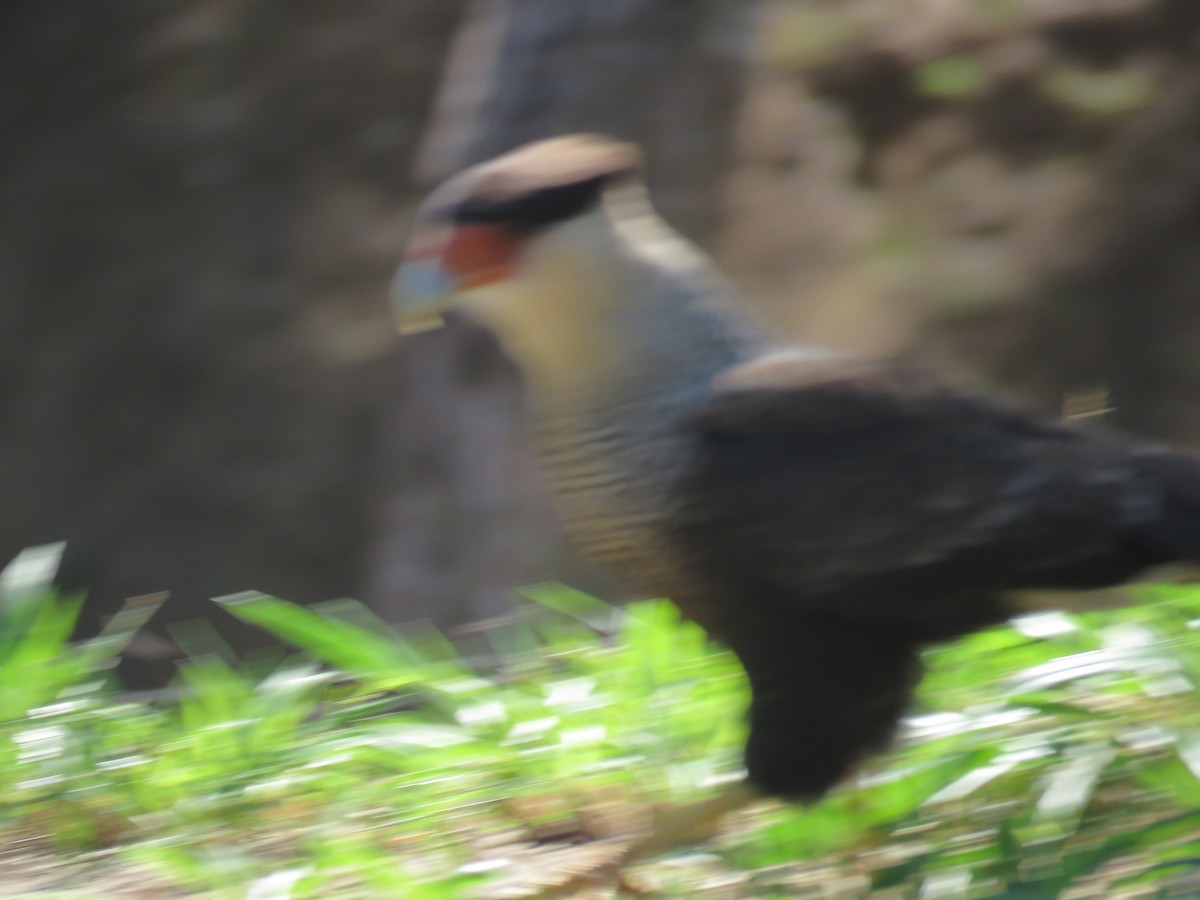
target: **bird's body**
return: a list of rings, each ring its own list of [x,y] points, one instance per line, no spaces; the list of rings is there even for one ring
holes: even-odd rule
[[[995,401],[960,392],[914,372],[775,343],[753,325],[705,258],[666,229],[642,199],[625,147],[598,139],[572,138],[526,148],[459,177],[431,200],[430,215],[453,231],[437,249],[442,261],[453,259],[456,234],[497,228],[521,249],[496,269],[505,273],[461,292],[461,309],[493,328],[525,372],[541,465],[568,527],[584,548],[642,596],[666,596],[737,653],[750,679],[753,697],[746,760],[750,785],[763,792],[814,801],[889,740],[919,680],[921,647],[1003,621],[1032,601],[1087,607],[1104,590],[1171,561],[1200,562],[1200,462],[1028,415]]]

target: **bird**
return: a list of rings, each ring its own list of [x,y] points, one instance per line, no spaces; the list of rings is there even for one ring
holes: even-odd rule
[[[726,813],[764,797],[813,804],[891,742],[921,680],[921,651],[1033,610],[1106,608],[1124,597],[1123,586],[1141,579],[1189,576],[1200,559],[1200,462],[1184,453],[1024,410],[1009,400],[963,389],[912,367],[854,357],[778,338],[759,322],[710,260],[657,215],[648,197],[640,148],[603,135],[571,134],[526,145],[455,175],[432,192],[416,214],[407,251],[392,286],[401,331],[419,330],[460,315],[491,329],[525,375],[533,447],[567,532],[636,597],[666,597],[738,657],[751,685],[743,779],[723,793],[666,817],[655,832],[629,844],[623,863],[695,837]]]

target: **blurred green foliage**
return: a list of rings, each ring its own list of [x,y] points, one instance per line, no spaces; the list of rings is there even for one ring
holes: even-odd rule
[[[989,87],[990,77],[986,69],[974,60],[964,57],[949,57],[928,62],[917,67],[914,74],[919,91],[927,96],[945,98],[953,98],[970,96],[980,93]]]
[[[1131,65],[1109,72],[1091,70],[1076,66],[1061,65],[1043,77],[1042,87],[1050,96],[1083,113],[1098,117],[1118,117],[1150,105],[1162,90],[1153,72],[1145,67]]]
[[[78,649],[65,644],[76,603],[54,597],[36,578],[0,579],[0,792],[0,837],[64,869],[88,863],[87,890],[99,890],[106,866],[132,867],[168,895],[188,890],[218,896],[431,898],[492,896],[499,881],[515,882],[550,865],[541,853],[595,836],[588,810],[697,799],[738,771],[746,690],[737,663],[664,602],[637,604],[618,614],[566,589],[541,588],[519,618],[492,633],[498,663],[473,668],[436,635],[402,636],[356,612],[355,622],[263,597],[229,597],[227,607],[298,646],[302,653],[265,673],[240,673],[211,657],[191,661],[171,698],[137,699],[118,693],[103,673],[120,643],[111,635]],[[1122,887],[1187,879],[1200,852],[1199,591],[1153,587],[1139,608],[1082,617],[1046,613],[931,651],[920,701],[896,750],[814,809],[775,806],[739,817],[708,847],[645,866],[665,896],[797,896],[838,883],[907,896],[1112,896]],[[612,638],[601,638],[589,622],[619,616]]]

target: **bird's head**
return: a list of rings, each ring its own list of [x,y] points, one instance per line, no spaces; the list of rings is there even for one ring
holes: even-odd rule
[[[580,245],[599,242],[606,227],[600,207],[602,198],[612,185],[636,183],[642,156],[635,146],[592,135],[573,135],[533,143],[465,171],[440,186],[420,207],[406,256],[393,281],[393,307],[402,331],[416,331],[439,324],[444,313],[458,311],[502,332],[513,317],[532,314],[549,281],[559,278],[557,303],[571,303],[571,281],[586,282],[584,273],[564,271],[575,261],[593,255]]]

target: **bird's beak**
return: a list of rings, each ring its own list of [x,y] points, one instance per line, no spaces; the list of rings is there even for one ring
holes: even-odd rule
[[[395,272],[390,289],[392,312],[401,333],[408,334],[442,326],[442,315],[458,289],[454,278],[447,272],[443,262],[444,251],[447,241],[444,235],[419,234],[411,242],[400,265]]]
[[[458,296],[507,278],[515,266],[520,243],[496,227],[488,225],[458,226],[434,238],[426,236],[414,241],[393,278],[391,290],[393,312],[402,333],[411,333],[441,326],[443,313],[450,307]]]
[[[440,327],[443,323],[443,314],[455,292],[455,282],[445,274],[438,258],[409,257],[398,267],[391,283],[391,302],[393,314],[401,333],[408,334]]]

